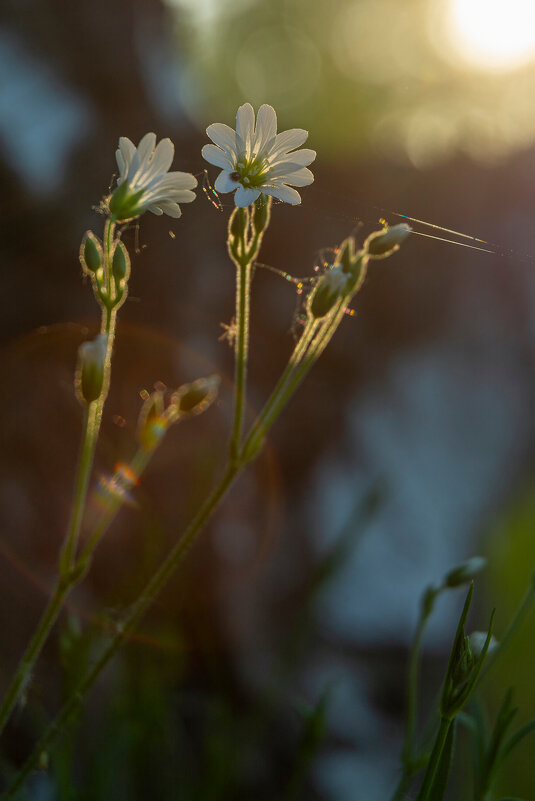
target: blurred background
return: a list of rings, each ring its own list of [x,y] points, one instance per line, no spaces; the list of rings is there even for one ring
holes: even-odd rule
[[[235,487],[128,647],[102,677],[79,720],[30,785],[30,799],[115,799],[384,801],[395,787],[403,732],[406,657],[424,588],[475,552],[487,556],[490,566],[477,584],[471,629],[484,629],[494,605],[498,639],[524,593],[534,566],[535,245],[532,226],[535,179],[535,10],[529,0],[502,3],[477,0],[210,0],[3,0],[0,23],[0,157],[1,359],[0,430],[1,686],[5,688],[53,583],[55,563],[69,511],[82,414],[71,387],[77,347],[98,329],[98,309],[78,263],[78,246],[85,230],[103,225],[94,208],[112,185],[118,136],[138,141],[149,130],[172,138],[177,148],[173,167],[199,175],[198,197],[178,221],[147,215],[124,236],[134,258],[129,298],[120,314],[111,392],[106,407],[94,481],[133,455],[141,391],[162,382],[171,387],[217,371],[224,379],[219,401],[208,413],[171,431],[140,486],[99,550],[91,575],[72,598],[4,740],[3,766],[20,764],[78,674],[192,514],[222,469],[231,413],[232,352],[222,335],[233,314],[234,275],[223,244],[233,198],[222,195],[220,209],[205,194],[218,172],[199,157],[208,123],[233,123],[238,104],[273,104],[281,129],[304,127],[318,156],[301,207],[275,205],[260,261],[293,277],[308,276],[350,232],[359,237],[404,215],[423,221],[396,256],[373,265],[354,309],[274,430],[264,453]],[[260,266],[254,280],[249,417],[265,399],[289,357],[298,302],[294,283]],[[534,715],[533,674],[535,620],[532,614],[484,687],[491,715],[509,685],[515,685],[520,724]],[[440,599],[425,641],[423,690],[424,710],[437,693],[463,597],[462,589]],[[508,763],[499,785],[505,795],[534,798],[533,744],[526,741]],[[453,799],[472,797],[468,744],[460,753]]]

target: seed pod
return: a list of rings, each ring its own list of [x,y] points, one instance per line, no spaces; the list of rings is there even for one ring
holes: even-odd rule
[[[173,395],[171,401],[175,408],[177,417],[192,414],[196,415],[205,411],[213,402],[216,398],[220,382],[220,378],[216,374],[205,378],[201,378],[191,383],[181,386]]]
[[[85,272],[92,273],[96,273],[102,265],[103,257],[101,244],[99,240],[92,231],[87,231],[83,237],[80,249],[80,261]]]
[[[373,233],[367,238],[364,244],[365,251],[373,258],[383,258],[389,256],[395,252],[412,231],[412,229],[407,223],[402,223]]]
[[[112,261],[112,271],[116,286],[118,292],[123,290],[125,284],[128,279],[130,272],[130,260],[128,252],[122,241],[116,240]]]
[[[261,234],[267,228],[270,219],[271,205],[271,197],[261,194],[254,204],[253,228],[256,235]]]
[[[88,404],[98,399],[101,394],[104,380],[107,345],[107,335],[99,334],[94,340],[82,343],[78,352],[78,366],[75,385],[79,399],[84,403]]]
[[[322,276],[315,288],[310,297],[308,306],[310,315],[316,319],[322,318],[328,314],[334,306],[337,301],[344,295],[347,288],[348,280],[348,276],[338,264]]]

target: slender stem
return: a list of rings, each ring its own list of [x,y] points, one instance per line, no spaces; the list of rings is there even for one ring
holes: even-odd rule
[[[245,257],[240,263],[236,263],[237,269],[236,298],[236,314],[235,318],[236,330],[235,369],[234,415],[230,446],[230,459],[236,459],[239,452],[242,436],[246,386],[248,351],[250,302],[250,290],[252,265]]]
[[[317,325],[311,326],[310,330],[305,329],[307,340],[306,349],[299,349],[299,357],[295,364],[290,359],[290,364],[247,435],[242,451],[245,460],[251,459],[258,452],[267,431],[272,425],[330,340],[336,329],[344,312],[341,303],[334,313],[318,329]]]
[[[416,801],[428,801],[435,777],[439,767],[442,755],[452,723],[452,719],[441,717],[440,726],[435,740],[421,787],[417,797]]]
[[[115,634],[103,652],[79,683],[57,716],[42,736],[34,750],[2,797],[3,801],[13,799],[28,775],[37,763],[41,755],[61,732],[63,728],[80,707],[86,694],[102,671],[138,623],[184,557],[199,533],[213,513],[244,466],[239,467],[230,463],[220,481],[205,502],[180,539],[173,548],[159,569],[149,581],[129,613],[116,628]]]
[[[30,642],[20,661],[18,668],[0,708],[0,733],[3,729],[13,708],[26,689],[29,680],[37,657],[56,618],[68,591],[67,584],[58,582],[54,592],[48,603]]]
[[[67,577],[74,563],[75,553],[83,515],[98,434],[99,426],[97,421],[98,407],[98,401],[94,401],[86,406],[84,414],[81,449],[75,483],[70,519],[60,558],[60,576]]]
[[[101,332],[107,334],[107,348],[105,360],[103,387],[99,398],[84,407],[80,452],[74,487],[71,513],[60,555],[58,577],[51,598],[23,655],[10,685],[0,707],[0,735],[10,715],[28,683],[36,661],[61,609],[64,600],[82,576],[75,570],[76,553],[87,496],[96,447],[98,439],[103,408],[108,392],[111,368],[111,361],[115,332],[116,315],[114,310],[102,308]],[[115,227],[113,221],[107,220],[105,228],[105,268],[109,283],[111,271],[110,257]]]
[[[405,740],[403,748],[403,762],[408,769],[413,763],[417,716],[419,675],[419,668],[421,645],[427,619],[427,615],[421,615],[418,624],[411,648],[409,660],[407,687],[407,719],[405,736]]]
[[[397,786],[392,797],[391,801],[400,801],[405,795],[409,788],[415,773],[415,741],[418,701],[419,669],[421,646],[423,635],[428,617],[423,609],[420,615],[410,651],[407,679],[407,717],[404,742],[402,752],[402,772]]]

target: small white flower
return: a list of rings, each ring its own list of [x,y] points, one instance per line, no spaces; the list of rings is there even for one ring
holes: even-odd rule
[[[195,199],[195,195],[191,190],[197,186],[197,180],[192,174],[181,172],[168,172],[174,156],[174,146],[170,139],[163,139],[156,146],[156,134],[147,132],[136,148],[132,141],[126,137],[120,137],[116,157],[120,175],[117,182],[118,186],[110,201],[110,210],[121,220],[138,216],[146,210],[158,215],[165,213],[177,219],[182,214],[178,203],[189,203]]]
[[[308,132],[301,129],[293,129],[277,134],[277,119],[275,111],[270,105],[265,104],[260,107],[255,124],[255,115],[251,104],[247,103],[238,108],[236,119],[236,131],[221,122],[209,125],[205,132],[215,144],[207,144],[202,149],[202,155],[210,163],[222,169],[215,183],[215,190],[222,193],[235,191],[235,206],[245,207],[251,204],[263,193],[294,205],[301,203],[301,197],[293,187],[301,187],[311,184],[315,178],[307,166],[313,162],[316,156],[315,151],[308,149],[295,150],[307,140]]]

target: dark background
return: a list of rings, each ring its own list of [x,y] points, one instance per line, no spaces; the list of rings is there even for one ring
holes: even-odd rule
[[[199,175],[198,197],[178,221],[146,215],[124,238],[134,259],[129,297],[120,315],[111,394],[106,405],[96,478],[133,454],[140,391],[161,380],[170,388],[215,371],[224,377],[219,402],[206,415],[171,431],[136,494],[137,507],[126,508],[100,548],[92,573],[61,620],[5,740],[4,759],[18,764],[117,614],[129,604],[222,468],[230,417],[232,352],[220,334],[233,315],[234,278],[223,240],[233,198],[222,195],[223,213],[210,203],[200,187],[218,173],[199,157],[208,123],[232,122],[240,102],[270,103],[278,110],[279,128],[304,127],[318,156],[300,208],[276,204],[260,261],[296,277],[309,276],[347,234],[364,234],[405,214],[470,236],[456,240],[488,252],[413,236],[391,260],[374,263],[354,309],[274,430],[265,453],[239,482],[130,645],[103,677],[77,727],[32,786],[31,798],[299,799],[305,713],[326,695],[326,734],[306,774],[303,798],[382,801],[394,786],[402,734],[405,655],[423,588],[474,552],[487,555],[490,568],[478,583],[472,628],[482,629],[496,605],[498,639],[525,589],[534,562],[533,425],[535,330],[533,216],[535,169],[534,65],[493,69],[463,60],[448,41],[443,5],[430,0],[329,2],[228,0],[117,1],[5,0],[0,21],[0,256],[2,264],[0,437],[1,683],[5,687],[50,588],[69,508],[82,412],[71,388],[77,348],[98,326],[98,310],[77,262],[81,235],[103,224],[94,208],[112,184],[119,135],[137,141],[150,129],[176,142],[175,167]],[[298,298],[293,283],[259,267],[254,280],[250,378],[250,415],[261,406],[289,356]],[[533,617],[487,683],[487,702],[492,711],[508,685],[516,685],[521,721],[533,714]],[[424,696],[430,701],[437,689],[462,599],[459,591],[440,603],[426,639]],[[503,777],[503,793],[531,798],[535,791],[526,742]],[[469,794],[470,769],[462,748],[457,785]],[[450,238],[449,233],[418,224],[423,233]]]

